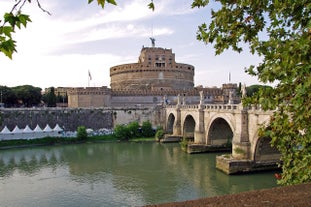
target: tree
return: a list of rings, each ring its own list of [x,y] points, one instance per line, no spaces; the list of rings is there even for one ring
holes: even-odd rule
[[[311,115],[311,13],[311,1],[307,0],[294,1],[288,0],[281,1],[263,0],[258,1],[248,0],[214,0],[219,3],[219,7],[211,12],[212,18],[210,24],[203,24],[199,26],[197,34],[198,40],[213,44],[217,55],[228,49],[241,52],[247,44],[251,53],[261,56],[263,61],[256,66],[252,65],[245,72],[256,77],[264,83],[274,83],[276,87],[260,89],[256,95],[243,100],[244,104],[259,104],[265,110],[275,110],[270,122],[270,126],[262,131],[262,135],[272,137],[271,145],[276,146],[282,155],[282,178],[278,183],[285,184],[291,184],[307,182],[311,181],[311,125],[310,121]],[[193,0],[192,7],[203,7],[209,4],[209,0]]]
[[[10,107],[14,106],[17,102],[17,98],[13,90],[10,88],[6,86],[0,86],[0,103],[4,103],[5,107]]]
[[[27,24],[31,21],[30,16],[22,13],[22,10],[25,4],[34,2],[35,1],[27,0],[18,0],[20,1],[15,1],[15,3],[12,8],[10,12],[4,14],[3,19],[2,21],[0,18],[0,51],[5,54],[5,55],[11,59],[14,52],[18,52],[16,50],[16,42],[13,38],[12,35],[16,30],[17,28],[21,30],[22,26],[26,28]],[[99,6],[104,7],[106,3],[114,5],[117,5],[117,2],[114,0],[96,0]],[[40,1],[41,0],[35,0],[38,6],[42,11],[47,13],[50,14],[48,10],[46,10],[41,6]],[[148,5],[150,9],[154,10],[154,5],[152,0],[151,1]],[[89,4],[93,2],[95,0],[88,0]]]
[[[271,88],[271,86],[263,85],[252,85],[247,87],[246,86],[247,95],[248,97],[252,97],[254,95],[258,95],[259,90],[268,90],[265,88]]]
[[[56,100],[57,102],[56,98],[57,98],[55,94],[55,89],[54,87],[50,87],[47,93],[43,95],[42,99],[48,107],[55,107],[56,105]]]
[[[42,95],[41,94],[42,89],[38,87],[36,87],[29,85],[23,85],[21,86],[17,86],[12,88],[12,89],[16,96],[18,101],[19,100],[23,102],[22,103],[25,107],[29,107],[36,106],[40,104]]]

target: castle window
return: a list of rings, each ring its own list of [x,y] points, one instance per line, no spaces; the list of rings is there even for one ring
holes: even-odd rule
[[[158,67],[165,67],[165,63],[155,63],[155,66]]]

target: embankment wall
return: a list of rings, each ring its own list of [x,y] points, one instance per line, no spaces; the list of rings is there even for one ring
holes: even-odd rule
[[[52,129],[57,124],[66,131],[75,131],[77,127],[82,125],[95,130],[103,128],[111,129],[118,124],[126,124],[133,121],[138,121],[140,124],[144,121],[150,121],[154,127],[161,124],[162,114],[161,109],[157,107],[140,108],[126,107],[116,108],[111,107],[107,108],[30,108],[32,109],[24,108],[9,109],[9,108],[0,109],[0,132],[6,125],[9,130],[13,130],[16,125],[20,128],[25,128],[27,124],[31,129],[35,128],[37,124],[42,128],[48,124]]]

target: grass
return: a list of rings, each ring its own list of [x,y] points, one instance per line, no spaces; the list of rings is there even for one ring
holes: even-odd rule
[[[112,135],[103,135],[99,136],[96,136],[88,137],[84,140],[80,140],[74,137],[69,138],[59,137],[47,137],[38,139],[24,140],[26,139],[12,140],[4,140],[0,141],[0,149],[3,149],[17,147],[28,147],[35,146],[56,145],[68,144],[87,143],[92,143],[110,141],[119,141],[119,139]],[[155,141],[155,140],[154,136],[150,138],[134,138],[127,141],[134,142],[140,142]]]
[[[149,142],[156,141],[154,137],[151,137],[147,138],[134,138],[129,140],[129,141],[136,142]]]

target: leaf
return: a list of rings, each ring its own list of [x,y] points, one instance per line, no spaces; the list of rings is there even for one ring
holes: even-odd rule
[[[11,38],[11,33],[13,32],[13,28],[10,26],[2,26],[4,27],[0,27],[0,34],[3,34],[8,37]]]
[[[97,0],[98,5],[100,5],[103,9],[104,7],[106,2],[113,5],[117,5],[116,1],[114,0]],[[88,4],[92,3],[94,0],[88,0]]]
[[[0,45],[0,48],[1,52],[2,52],[11,59],[12,59],[12,56],[13,52],[16,52],[15,46],[16,48],[15,41],[11,39],[10,39],[6,41],[2,41]]]
[[[21,24],[22,24],[25,28],[27,24],[27,22],[31,22],[31,18],[30,20],[29,15],[20,14],[18,17],[19,20]]]
[[[152,2],[148,4],[148,8],[152,10],[153,12],[155,9],[155,7],[153,2]]]

